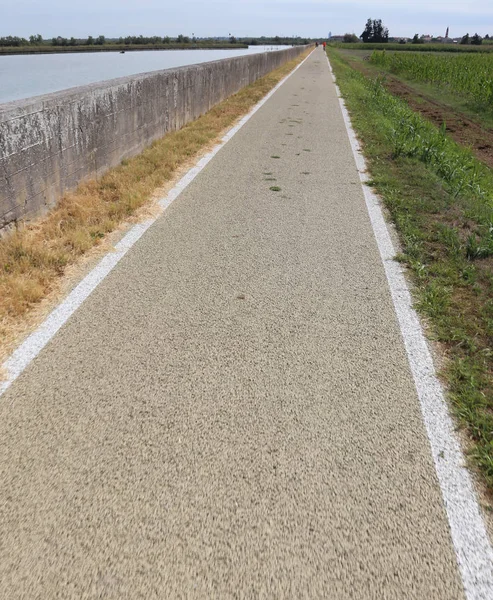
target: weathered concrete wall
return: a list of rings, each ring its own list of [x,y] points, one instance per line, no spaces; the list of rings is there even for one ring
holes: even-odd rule
[[[37,215],[56,203],[67,190],[74,189],[81,180],[99,176],[109,168],[120,163],[122,159],[135,155],[152,142],[203,114],[216,104],[304,51],[305,47],[295,47],[284,50],[246,56],[126,77],[20,101],[0,105],[0,229],[16,220]]]

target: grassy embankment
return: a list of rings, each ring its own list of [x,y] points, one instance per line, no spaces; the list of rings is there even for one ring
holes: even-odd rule
[[[155,191],[172,179],[178,168],[220,139],[221,135],[258,102],[307,55],[308,50],[303,55],[265,76],[218,105],[197,120],[155,142],[141,154],[108,171],[101,179],[83,183],[72,193],[66,194],[57,206],[45,217],[31,224],[20,225],[16,231],[0,239],[0,355],[10,348],[16,333],[21,329],[31,311],[49,294],[59,288],[61,279],[69,266],[75,264],[86,253],[140,208],[150,201]]]
[[[249,45],[239,43],[233,44],[227,43],[180,43],[131,45],[119,44],[89,45],[63,46],[52,46],[47,44],[38,46],[0,47],[0,55],[37,54],[70,53],[91,52],[110,52],[156,50],[173,50],[222,49],[232,50],[239,49],[246,49]]]
[[[391,43],[346,43],[339,42],[335,43],[330,43],[329,46],[334,48],[350,50],[364,50],[370,52],[374,50],[400,51],[407,52],[439,52],[448,53],[446,52],[458,53],[493,52],[493,44],[472,45],[450,44],[435,43],[417,44],[405,43],[407,44]]]
[[[429,324],[429,334],[441,345],[446,357],[442,373],[455,412],[471,439],[470,455],[483,476],[491,493],[493,486],[493,259],[493,172],[475,158],[469,150],[458,145],[445,134],[445,127],[438,128],[410,109],[406,103],[387,92],[379,79],[368,78],[351,68],[335,49],[329,49],[329,55],[340,87],[352,117],[353,124],[363,144],[372,180],[370,184],[382,198],[399,232],[402,248],[398,259],[408,266],[415,284],[414,295],[417,309]]]

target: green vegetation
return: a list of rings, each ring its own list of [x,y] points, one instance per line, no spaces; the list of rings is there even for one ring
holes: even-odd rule
[[[282,36],[262,36],[260,37],[244,37],[238,38],[238,42],[250,45],[248,46],[255,45],[307,45],[316,41],[308,38],[302,38],[298,36],[294,37]]]
[[[107,44],[112,45],[123,45],[127,46],[136,45],[145,46],[174,44],[185,45],[191,44],[208,45],[214,45],[218,43],[222,45],[229,44],[236,44],[237,40],[234,36],[230,36],[228,40],[218,40],[213,38],[205,39],[190,38],[181,34],[175,38],[155,36],[145,37],[141,35],[121,37],[117,39],[107,40],[104,35],[100,35],[95,38],[89,35],[87,39],[66,38],[61,36],[54,37],[50,40],[44,40],[40,34],[30,36],[29,40],[14,36],[0,37],[0,47],[10,47],[23,48],[31,46],[37,47],[49,45],[61,47],[72,46],[103,46]]]
[[[475,33],[471,38],[467,32],[462,38],[460,42],[461,45],[465,45],[470,44],[477,46],[481,46],[483,42],[483,38],[476,33]]]
[[[180,44],[172,42],[168,44],[142,45],[130,45],[130,46],[107,43],[103,45],[81,45],[53,46],[49,45],[39,46],[15,47],[0,47],[0,55],[31,54],[58,53],[83,52],[114,52],[144,50],[169,50],[192,49],[232,49],[228,43],[190,44]],[[245,49],[249,46],[241,44],[236,44],[235,49]]]
[[[43,40],[41,34],[33,35],[28,39],[14,36],[0,37],[0,54],[43,53],[113,51],[181,49],[197,48],[202,49],[217,49],[246,48],[250,45],[306,45],[312,42],[308,39],[297,37],[279,37],[281,36],[250,38],[238,38],[230,34],[228,38],[196,38],[192,33],[192,37],[181,34],[174,38],[167,36],[128,36],[115,39],[107,39],[103,34],[96,37],[90,36],[84,39],[68,38],[60,36],[54,37],[50,40]]]
[[[36,35],[34,36],[30,36],[30,39],[28,40],[24,38],[13,36],[0,37],[0,47],[21,47],[31,45],[40,45],[44,43],[41,35]]]
[[[477,52],[481,53],[488,52],[493,52],[493,44],[479,46],[471,45],[464,45],[448,43],[425,43],[417,45],[413,44],[389,43],[374,43],[370,46],[365,43],[358,43],[330,42],[328,45],[334,48],[343,48],[347,50],[381,50],[405,52],[430,52],[459,53],[468,52],[472,53]]]
[[[29,40],[19,37],[9,36],[0,38],[0,54],[43,53],[113,51],[181,49],[197,48],[204,49],[230,49],[232,45],[236,48],[248,48],[247,44],[241,43],[232,36],[226,40],[189,38],[188,36],[180,35],[176,38],[153,36],[149,37],[139,36],[129,36],[109,41],[103,34],[96,37],[90,36],[86,39],[66,38],[60,36],[54,37],[50,40],[44,40],[40,34],[31,36]]]
[[[343,42],[346,43],[358,43],[359,41],[358,37],[353,33],[345,33],[343,37]]]
[[[389,33],[388,29],[384,26],[381,19],[368,19],[365,28],[363,32],[360,36],[364,43],[388,43]]]
[[[408,78],[417,81],[446,87],[451,91],[474,100],[478,104],[493,108],[493,55],[489,54],[467,55],[456,55],[452,56],[431,54],[409,54],[381,51],[374,51],[370,58],[370,63],[396,74],[401,74]]]
[[[341,48],[338,52],[345,58],[352,67],[369,77],[383,77],[383,83],[391,93],[404,98],[416,111],[420,112],[433,121],[439,126],[445,121],[448,130],[456,140],[472,147],[481,147],[481,132],[475,132],[475,124],[483,128],[485,137],[484,143],[485,149],[493,138],[493,111],[486,106],[477,103],[469,96],[462,95],[451,90],[450,86],[433,84],[412,79],[404,73],[400,74],[392,73],[387,69],[378,66],[369,61],[371,53],[361,50],[347,50]],[[440,56],[458,56],[455,54],[440,54]],[[468,54],[464,56],[473,57],[477,54]]]
[[[334,49],[328,49],[338,82],[351,114],[353,124],[362,142],[372,179],[371,184],[382,198],[399,232],[402,248],[398,259],[408,266],[415,284],[414,292],[417,308],[429,324],[430,335],[442,345],[446,359],[442,374],[448,386],[450,399],[458,417],[471,436],[470,455],[484,476],[489,489],[493,492],[493,353],[491,349],[493,328],[493,172],[475,159],[469,150],[458,145],[447,136],[444,127],[438,128],[410,109],[408,105],[385,90],[381,78],[371,79],[352,69]]]

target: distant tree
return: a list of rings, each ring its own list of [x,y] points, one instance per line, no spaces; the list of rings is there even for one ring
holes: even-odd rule
[[[481,45],[483,40],[482,39],[476,32],[472,37],[471,40],[471,44],[474,45]]]
[[[413,38],[412,40],[412,44],[424,44],[424,39],[421,37],[416,33]]]
[[[104,45],[106,40],[104,35],[99,35],[95,41],[94,44],[97,45]]]
[[[168,36],[164,36],[162,39],[163,44],[169,44],[170,42],[170,37]]]
[[[64,38],[60,36],[59,36],[55,38],[52,38],[52,45],[55,46],[67,46],[69,42],[67,38]]]
[[[484,38],[485,40],[489,40],[490,38],[489,34],[486,34]]]
[[[384,26],[381,19],[368,19],[364,30],[360,37],[366,43],[388,43],[389,33],[388,29]]]
[[[470,37],[468,33],[467,34],[463,36],[460,42],[461,45],[468,45],[470,42]]]
[[[373,34],[373,23],[371,19],[368,19],[364,30],[360,37],[364,43],[366,43],[370,41]]]
[[[184,43],[184,39],[185,39],[183,35],[181,34],[176,38],[176,42],[179,43]]]
[[[129,45],[133,44],[134,45],[142,45],[159,44],[163,43],[163,39],[159,36],[145,37],[141,35],[137,36],[128,36],[124,38],[120,38],[122,43]],[[169,38],[166,39],[165,43],[169,43]]]
[[[407,42],[408,41],[404,38],[402,38],[399,40],[399,44],[406,44]]]
[[[94,38],[92,36],[88,36],[87,40],[86,41],[86,45],[94,45]]]
[[[343,42],[346,43],[354,43],[358,42],[358,37],[353,33],[345,33],[343,37]]]
[[[70,46],[76,46],[77,44],[77,40],[73,37],[71,37],[69,43]]]
[[[232,44],[236,44],[237,42],[237,38],[234,36],[230,36],[229,41]]]
[[[31,35],[29,39],[30,44],[33,45],[40,45],[43,43],[43,39],[41,35],[39,34],[35,34],[37,35]]]
[[[15,36],[8,36],[0,38],[0,46],[11,47],[16,47],[29,45],[30,42],[26,39]]]

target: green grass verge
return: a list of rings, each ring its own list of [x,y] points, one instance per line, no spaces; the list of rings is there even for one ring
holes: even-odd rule
[[[416,308],[429,324],[429,335],[441,344],[446,356],[441,374],[447,385],[452,406],[462,425],[466,428],[471,440],[470,455],[474,464],[483,475],[489,490],[493,491],[493,292],[493,172],[474,158],[470,151],[456,144],[445,133],[412,111],[407,104],[388,93],[379,79],[370,79],[351,68],[335,49],[329,48],[329,56],[356,130],[362,142],[372,179],[371,184],[382,198],[399,233],[403,251],[397,258],[408,267],[415,284],[414,295]]]

